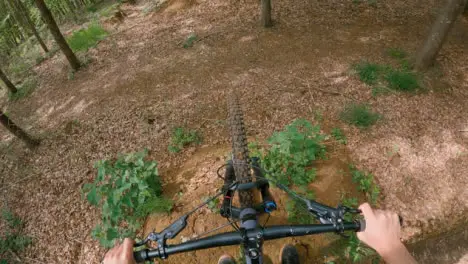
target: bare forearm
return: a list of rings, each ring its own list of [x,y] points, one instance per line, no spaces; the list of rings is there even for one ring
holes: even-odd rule
[[[417,264],[416,260],[415,260],[406,248],[402,243],[401,243],[386,252],[379,252],[379,253],[387,264]]]

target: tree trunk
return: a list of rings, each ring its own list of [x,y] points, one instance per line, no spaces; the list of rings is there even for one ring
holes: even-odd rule
[[[11,93],[16,93],[17,91],[17,89],[13,84],[7,77],[1,69],[0,70],[0,79],[4,82],[8,89]]]
[[[424,70],[430,67],[433,63],[445,40],[450,30],[457,18],[463,11],[466,5],[467,0],[448,0],[445,6],[442,10],[433,26],[429,35],[423,46],[419,51],[416,57],[415,65],[416,69],[420,70]]]
[[[36,38],[38,42],[41,46],[45,53],[49,52],[48,48],[47,47],[40,36],[31,18],[28,10],[21,1],[22,0],[17,0],[13,1],[15,2],[22,15],[25,17],[27,25]]]
[[[34,139],[30,136],[23,130],[15,124],[9,119],[7,115],[5,115],[1,110],[0,112],[0,123],[8,130],[13,134],[24,142],[26,143],[26,144],[29,148],[33,148],[39,145],[39,141],[35,139]]]
[[[69,62],[71,66],[74,70],[78,70],[80,68],[80,64],[77,58],[67,43],[65,39],[61,33],[59,28],[50,11],[47,7],[43,0],[34,0],[40,12],[42,17],[52,34],[55,40],[59,46]]]
[[[5,1],[6,5],[9,10],[9,14],[11,14],[13,19],[15,23],[14,23],[18,28],[19,30],[20,28],[23,30],[23,34],[27,37],[29,36],[28,31],[26,26],[25,28],[25,22],[20,10],[18,10],[16,4],[15,6],[14,1]]]
[[[266,27],[270,27],[272,26],[271,13],[271,0],[261,0],[261,22],[262,26]]]

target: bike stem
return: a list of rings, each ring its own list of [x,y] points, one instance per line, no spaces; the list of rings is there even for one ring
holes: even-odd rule
[[[263,240],[263,232],[259,232],[254,238],[247,238],[247,232],[248,230],[257,228],[258,224],[258,219],[256,210],[252,208],[246,208],[241,211],[240,216],[241,222],[240,231],[242,235],[243,240],[242,245],[246,262],[246,264],[263,264],[263,254],[262,250]]]

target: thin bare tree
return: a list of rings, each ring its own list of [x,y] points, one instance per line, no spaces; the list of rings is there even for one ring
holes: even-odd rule
[[[38,42],[46,54],[49,51],[46,45],[36,29],[35,25],[30,16],[29,11],[24,5],[21,0],[11,0],[12,4],[13,5],[14,5],[24,19],[26,25],[31,32],[36,38]]]
[[[272,26],[271,11],[271,0],[261,0],[261,22],[262,26],[266,27],[270,27]]]
[[[0,110],[0,123],[8,130],[14,135],[24,142],[28,147],[29,148],[33,148],[39,145],[40,141],[31,137],[31,136],[27,134],[24,130],[19,127],[4,113]]]
[[[416,56],[415,65],[416,69],[421,70],[425,70],[430,67],[433,63],[443,44],[449,32],[457,18],[463,11],[467,3],[467,0],[447,0],[447,1],[444,7],[441,11],[436,21],[433,25],[428,37]]]
[[[62,34],[57,24],[50,11],[43,0],[35,0],[36,6],[37,6],[46,25],[47,25],[55,40],[66,57],[69,62],[71,66],[74,70],[78,70],[80,67],[80,63],[76,56],[71,49]]]
[[[17,89],[13,84],[7,77],[4,72],[0,69],[0,78],[5,84],[8,89],[11,93],[16,93],[17,91]]]

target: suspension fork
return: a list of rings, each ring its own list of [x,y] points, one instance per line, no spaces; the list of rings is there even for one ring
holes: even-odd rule
[[[276,203],[271,194],[269,188],[269,182],[264,179],[263,180],[265,183],[260,189],[262,200],[264,204],[264,210],[266,213],[270,213],[275,210],[277,209],[277,207]],[[265,177],[265,176],[260,168],[260,159],[257,157],[253,157],[251,161],[252,163],[252,167],[257,180]]]

